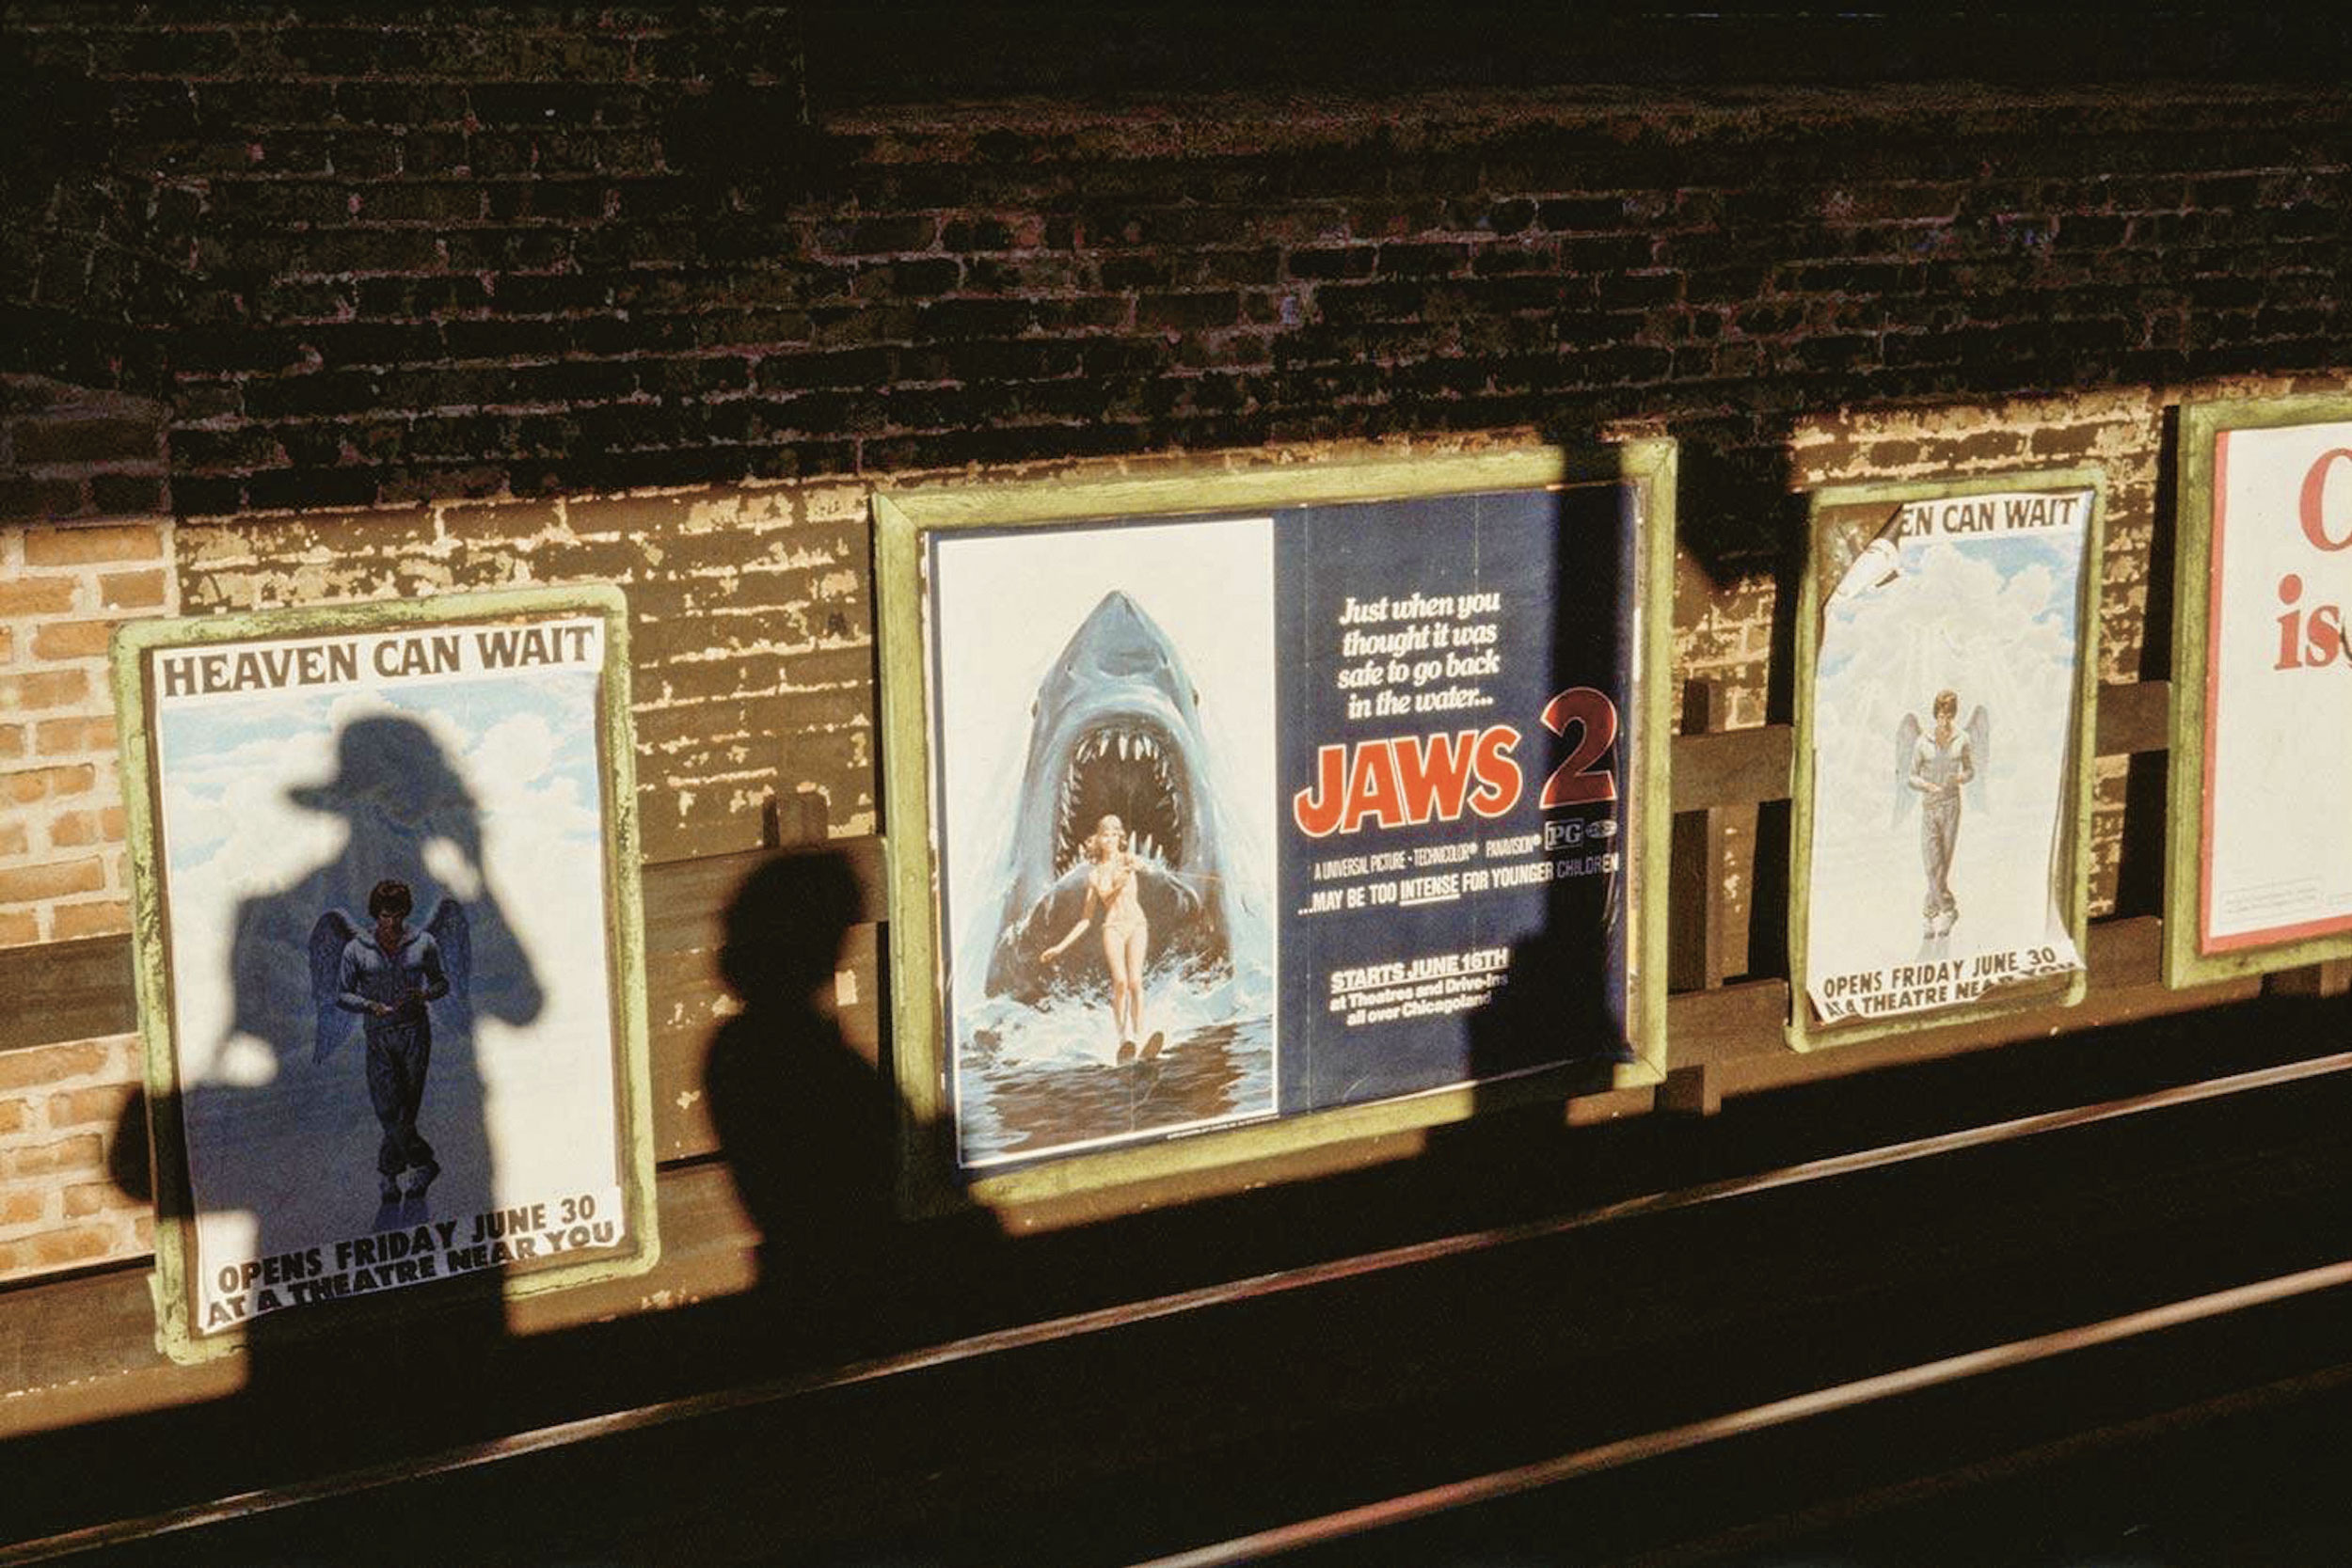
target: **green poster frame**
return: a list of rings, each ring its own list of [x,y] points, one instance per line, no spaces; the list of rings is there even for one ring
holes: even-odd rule
[[[2173,589],[2173,662],[2170,687],[2166,864],[2164,973],[2168,987],[2185,988],[2352,958],[2352,929],[2206,952],[2201,942],[2213,690],[2212,626],[2216,608],[2211,592],[2215,529],[2217,444],[2223,432],[2300,426],[2352,420],[2352,393],[2338,392],[2280,397],[2185,399],[2179,411]]]
[[[632,1243],[570,1261],[544,1255],[497,1270],[501,1297],[510,1300],[644,1273],[660,1260],[644,980],[640,840],[630,702],[628,606],[619,587],[591,584],[135,622],[115,633],[111,662],[132,878],[132,940],[156,1212],[154,1291],[160,1348],[175,1362],[199,1364],[244,1349],[255,1321],[300,1333],[328,1333],[350,1316],[341,1297],[213,1328],[198,1324],[194,1196],[173,1007],[171,893],[166,863],[156,736],[156,660],[160,655],[235,643],[516,626],[560,618],[599,621],[604,647],[594,704],[603,842],[600,862],[619,1182]],[[446,1291],[421,1281],[349,1299],[352,1308],[427,1315]]]
[[[2058,881],[2067,928],[2086,963],[2098,674],[2097,656],[2106,501],[2105,471],[2085,467],[1826,488],[1811,494],[1795,633],[1795,708],[1788,933],[1789,1009],[1785,1037],[1793,1050],[1804,1052],[1893,1036],[1914,1035],[1977,1019],[2042,1006],[2077,1005],[2087,992],[2087,970],[2063,982],[2007,989],[1922,1012],[1826,1022],[1812,1018],[1808,990],[1817,708],[1816,692],[1821,626],[1829,588],[1853,557],[1828,548],[1832,536],[1889,520],[1896,509],[1910,503],[2009,492],[2089,491],[2092,497],[2078,592],[2074,719],[2068,740]]]
[[[1299,506],[1591,485],[1626,485],[1636,498],[1632,708],[1640,717],[1621,804],[1636,846],[1625,860],[1629,868],[1627,995],[1635,1061],[1613,1068],[1608,1088],[1658,1083],[1665,1072],[1666,885],[1671,814],[1667,785],[1676,444],[1652,438],[1571,454],[1550,447],[1457,456],[1377,459],[1241,468],[1203,464],[1200,472],[1119,481],[958,485],[880,493],[873,499],[889,904],[891,1054],[901,1113],[901,1207],[914,1216],[979,1205],[1004,1209],[1173,1177],[1207,1192],[1263,1179],[1272,1161],[1302,1150],[1361,1141],[1364,1147],[1462,1119],[1502,1101],[1570,1095],[1563,1076],[1541,1074],[1500,1085],[1472,1084],[1058,1158],[968,1177],[957,1164],[945,1014],[938,805],[934,800],[926,539],[945,530],[1230,516]]]

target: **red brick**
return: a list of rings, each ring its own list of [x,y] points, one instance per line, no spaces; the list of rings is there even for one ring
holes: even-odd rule
[[[103,1213],[121,1213],[134,1209],[137,1202],[110,1181],[72,1185],[66,1188],[63,1195],[63,1213],[68,1219],[82,1219]]]
[[[106,1258],[114,1248],[113,1229],[102,1224],[86,1224],[0,1243],[0,1276],[23,1275],[90,1262]]]
[[[0,1099],[0,1135],[21,1132],[30,1126],[32,1121],[32,1107],[29,1101],[22,1098]]]
[[[51,818],[49,832],[50,845],[58,847],[84,847],[122,842],[124,815],[119,806],[95,810],[81,809],[59,813]]]
[[[20,857],[28,853],[29,846],[27,830],[22,821],[0,822],[0,859]]]
[[[0,724],[0,760],[23,756],[25,752],[30,733],[27,726],[20,724]]]
[[[114,899],[92,902],[80,902],[58,905],[52,910],[53,939],[62,941],[84,937],[122,934],[130,929],[128,901]]]
[[[136,1085],[116,1084],[62,1091],[51,1095],[46,1105],[46,1122],[52,1130],[62,1131],[89,1126],[110,1129],[119,1120],[126,1106],[139,1091]]]
[[[89,476],[91,507],[101,515],[141,516],[156,515],[168,510],[167,480],[161,475],[117,472],[100,472]]]
[[[0,1089],[52,1086],[72,1079],[88,1077],[105,1069],[109,1060],[108,1047],[97,1041],[78,1041],[0,1053]]]
[[[53,413],[43,418],[20,421],[14,432],[16,460],[27,466],[63,466],[156,458],[160,451],[161,435],[158,420],[87,414],[62,416]]]
[[[120,622],[108,620],[50,622],[34,628],[32,650],[37,658],[59,660],[105,657],[111,636]]]
[[[26,904],[103,890],[106,884],[103,861],[90,857],[0,870],[0,903]]]
[[[66,613],[73,610],[80,579],[72,576],[50,575],[23,577],[12,580],[0,580],[0,615],[9,617]]]
[[[161,560],[162,550],[158,531],[151,525],[136,524],[78,528],[35,528],[24,534],[24,559],[27,565],[80,565],[103,562]]]
[[[27,711],[72,706],[87,702],[91,689],[87,673],[80,669],[34,671],[18,674],[0,675],[0,712]]]
[[[86,763],[15,770],[0,775],[0,800],[22,805],[46,799],[60,799],[87,793],[94,787],[96,777],[94,766]]]
[[[0,948],[28,945],[41,941],[37,915],[28,911],[0,911]]]
[[[159,570],[100,575],[98,578],[102,607],[112,610],[151,609],[163,607],[166,602],[165,575]]]
[[[39,1223],[47,1217],[47,1194],[42,1190],[32,1188],[14,1188],[0,1193],[0,1227],[21,1227]]]
[[[95,1173],[103,1170],[104,1159],[103,1141],[98,1133],[88,1132],[75,1134],[54,1142],[17,1148],[6,1155],[8,1174],[19,1177],[41,1176],[67,1173]]]
[[[76,479],[36,479],[0,474],[0,519],[56,519],[84,515],[88,507],[81,482]]]
[[[77,716],[41,721],[34,727],[35,751],[40,755],[51,757],[92,753],[112,753],[118,745],[114,721],[109,718]]]

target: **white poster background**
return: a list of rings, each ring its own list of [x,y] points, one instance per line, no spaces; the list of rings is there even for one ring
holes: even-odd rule
[[[2079,592],[2092,497],[2089,491],[1966,496],[1909,504],[1847,575],[1825,607],[1813,690],[1813,792],[1806,926],[1806,990],[1822,1021],[1897,1016],[1964,1005],[1994,987],[2078,971],[2082,964],[2068,929],[2059,852],[2072,801],[2068,764],[2078,666]],[[1906,715],[1931,733],[1933,697],[1947,689],[1959,695],[1958,727],[1983,706],[1991,738],[1964,800],[1948,879],[1960,915],[1941,939],[1927,930],[1920,800],[1904,784],[1899,739]]]
[[[2208,953],[2352,929],[2352,813],[2340,802],[2342,782],[2352,775],[2352,656],[2340,634],[2352,603],[2352,420],[2298,426],[2222,431],[2217,436],[2211,563],[2201,949]]]
[[[981,988],[1005,891],[1002,875],[1041,682],[1076,630],[1108,592],[1124,592],[1164,632],[1196,688],[1204,742],[1218,773],[1216,793],[1227,834],[1226,872],[1251,909],[1270,912],[1274,897],[1275,725],[1273,521],[1260,517],[940,535],[928,601],[939,662],[933,723],[941,795],[937,803],[946,862],[948,1028],[961,1123],[988,1112],[966,1092],[961,1060],[977,1020],[989,1009]],[[1023,1017],[1019,1039],[1007,1036],[998,1057],[1048,1069],[1112,1060],[1117,1043],[1104,1029],[1097,1006]],[[1273,923],[1266,918],[1263,933],[1235,932],[1237,958],[1256,937],[1264,958],[1223,1004],[1272,1015],[1271,997],[1255,991],[1271,979]],[[1278,1092],[1271,1069],[1218,1122],[1271,1115]],[[1025,1158],[1120,1140],[1108,1135],[1023,1150]],[[1179,1127],[1156,1126],[1145,1136],[1163,1136]],[[1151,993],[1146,1011],[1166,999]]]
[[[199,1333],[308,1300],[316,1278],[354,1285],[359,1259],[386,1255],[429,1227],[436,1276],[504,1263],[470,1256],[477,1219],[541,1205],[548,1229],[586,1209],[597,1227],[585,1240],[604,1252],[627,1239],[602,875],[604,832],[596,741],[602,622],[572,618],[544,648],[560,661],[514,670],[485,670],[471,628],[461,628],[454,669],[402,662],[417,633],[294,639],[155,652],[155,746],[175,1045],[195,1221],[192,1270]],[[382,1203],[363,1036],[354,1016],[322,1061],[306,938],[330,905],[365,928],[367,890],[385,874],[410,881],[420,929],[444,895],[464,903],[473,933],[469,1029],[447,1000],[432,1003],[433,1057],[418,1125],[445,1168],[420,1200]],[[245,1264],[287,1259],[269,1298],[239,1275]],[[239,676],[269,668],[238,656],[267,656],[288,684],[235,689]],[[364,1291],[423,1280],[371,1268]],[[331,647],[356,651],[357,679],[324,655]],[[210,691],[202,670],[170,661],[215,657]],[[285,653],[318,649],[305,666]],[[531,1258],[552,1253],[543,1235]]]

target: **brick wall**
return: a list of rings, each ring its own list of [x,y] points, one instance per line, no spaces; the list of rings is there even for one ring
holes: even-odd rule
[[[135,1034],[0,1053],[0,1280],[146,1254],[152,1246],[152,1218],[145,1204],[129,1199],[107,1174],[119,1117],[135,1092],[140,1076],[140,1041]]]
[[[642,835],[646,857],[659,862],[759,846],[775,800],[782,837],[875,832],[873,658],[864,486],[816,484],[423,506],[181,526],[179,591],[189,612],[588,580],[620,582],[629,597]]]
[[[44,375],[0,372],[0,519],[56,520],[82,517],[160,515],[167,512],[168,405],[153,398],[78,386]]]
[[[107,651],[112,630],[129,617],[170,613],[176,606],[167,521],[147,520],[85,528],[0,528],[0,946],[120,932],[128,929],[124,831]]]
[[[2348,335],[2339,303],[2352,103],[2301,84],[1626,90],[1542,85],[1303,103],[1276,92],[1087,107],[1053,102],[835,106],[888,94],[890,58],[802,57],[788,13],[516,8],[488,19],[214,6],[139,13],[19,7],[12,35],[36,77],[104,107],[90,178],[134,172],[188,198],[156,209],[149,248],[191,257],[188,273],[160,272],[124,317],[167,319],[175,506],[194,515],[534,495],[1528,425],[1573,433],[1638,411],[1716,454],[1732,481],[1778,479],[1789,422],[1820,408],[2133,385],[2342,363]],[[1753,520],[1729,508],[1709,545],[1736,551]]]
[[[121,929],[123,880],[102,637],[117,618],[594,578],[622,582],[632,605],[645,847],[663,860],[877,825],[866,499],[874,486],[1325,455],[1659,432],[1683,442],[1677,676],[1708,682],[1717,726],[1781,718],[1782,599],[1804,485],[2095,461],[2110,478],[2102,663],[2113,681],[2166,674],[2161,592],[2169,409],[2184,389],[2345,386],[2352,360],[2342,259],[2352,246],[2352,103],[2307,50],[2212,47],[2143,23],[2060,31],[2041,53],[1947,20],[1942,78],[1912,34],[1742,14],[1745,36],[1825,42],[1761,54],[1690,19],[1503,51],[1463,36],[1418,51],[1385,19],[1374,74],[1132,19],[1105,57],[1101,18],[1013,40],[984,8],[898,53],[845,9],[516,7],[491,12],[215,5],[134,9],[13,6],[0,41],[43,129],[0,180],[0,946]],[[0,1053],[1,1275],[120,1255],[145,1240],[97,1201],[102,1101],[135,1075],[127,1041]],[[2103,768],[2095,908],[2135,907],[2119,860],[2130,780]],[[1756,824],[1726,835],[1727,918],[1749,921]],[[1740,75],[1774,55],[1812,62],[1771,86]],[[1078,93],[1094,60],[1125,96]]]

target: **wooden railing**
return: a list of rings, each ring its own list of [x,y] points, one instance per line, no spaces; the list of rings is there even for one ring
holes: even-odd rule
[[[1676,886],[1677,973],[1703,980],[1669,998],[1669,1076],[1662,1085],[1596,1095],[1565,1107],[1570,1122],[1713,1110],[1728,1097],[2249,998],[2265,989],[2259,977],[2175,991],[2161,975],[2161,921],[2141,915],[2094,923],[2090,938],[2088,997],[2076,1007],[2046,1006],[1836,1049],[1799,1054],[1784,1042],[1788,983],[1770,976],[1720,982],[1730,962],[1686,946],[1717,940],[1712,878],[1682,878]],[[646,865],[644,877],[652,1081],[663,1259],[655,1274],[515,1303],[513,1326],[524,1333],[739,1291],[750,1282],[754,1234],[737,1204],[702,1095],[703,1052],[731,1006],[716,966],[722,921],[734,893],[772,850]],[[234,1361],[194,1369],[170,1366],[155,1353],[146,1270],[138,1262],[0,1290],[0,1379],[12,1398],[0,1402],[0,1432],[35,1430],[230,1389],[238,1377]],[[135,1030],[128,939],[103,938],[0,952],[0,1053]],[[1677,737],[1673,751],[1673,802],[1679,834],[1712,832],[1707,816],[1788,799],[1792,734],[1786,724]],[[1024,1215],[1025,1227],[1053,1228],[1413,1152],[1391,1140],[1377,1147],[1333,1149],[1248,1171],[1216,1170],[1145,1190],[1112,1190]],[[882,1049],[885,1005],[878,964],[882,926],[872,918],[850,928],[838,959],[837,1015],[845,1040],[871,1059]],[[2106,687],[2099,699],[2098,752],[2114,757],[2165,749],[2167,686],[2156,682]],[[788,852],[836,854],[852,872],[871,915],[884,909],[882,844],[868,836]],[[2334,994],[2352,981],[2352,963],[2270,977],[2272,988]]]

